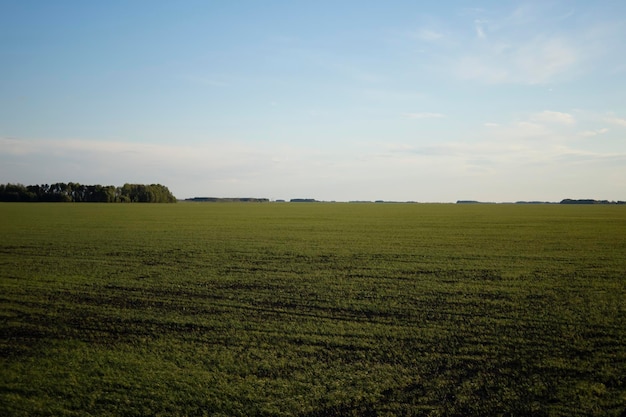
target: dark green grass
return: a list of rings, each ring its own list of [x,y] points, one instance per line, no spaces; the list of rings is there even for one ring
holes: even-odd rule
[[[0,415],[103,416],[184,415],[263,416],[402,415],[409,416],[548,415],[552,416],[619,415],[626,413],[626,208],[621,206],[360,204],[187,204],[172,205],[2,204],[0,212]]]

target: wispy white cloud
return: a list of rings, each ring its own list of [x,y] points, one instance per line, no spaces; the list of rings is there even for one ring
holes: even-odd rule
[[[82,140],[32,140],[0,139],[0,177],[7,181],[29,183],[76,181],[83,183],[121,184],[125,182],[159,182],[168,186],[178,198],[208,195],[215,196],[252,196],[274,198],[309,197],[340,200],[361,199],[413,199],[419,201],[454,201],[461,198],[502,199],[540,199],[552,200],[576,195],[593,196],[605,189],[604,197],[615,198],[607,192],[615,188],[615,182],[607,185],[599,179],[612,178],[624,182],[626,177],[626,153],[588,151],[552,141],[520,141],[501,136],[506,129],[532,135],[541,125],[517,123],[488,130],[481,140],[417,144],[408,142],[353,143],[327,150],[315,149],[304,144],[271,146],[259,143],[212,141],[195,145],[175,144],[164,145]],[[555,186],[566,195],[554,195]]]
[[[553,81],[566,74],[580,62],[579,51],[565,38],[537,36],[536,37],[515,42],[497,41],[499,40],[490,41],[454,59],[455,63],[456,73],[461,79],[474,80],[493,84],[506,83],[541,84]]]
[[[617,117],[609,117],[605,118],[606,123],[607,122],[618,126],[626,127],[626,119]]]
[[[437,32],[437,31],[425,28],[422,28],[413,34],[414,37],[420,40],[429,42],[436,41],[444,37],[443,33]]]
[[[569,125],[576,123],[574,116],[568,113],[561,112],[555,111],[549,111],[547,110],[540,113],[537,113],[531,116],[531,120],[549,123],[557,123]]]
[[[485,30],[483,25],[487,22],[484,21],[479,19],[477,19],[473,22],[475,23],[475,28],[477,37],[481,39],[486,39],[486,35]]]
[[[430,172],[430,178],[449,180],[454,179],[455,194],[461,198],[493,200],[493,195],[498,195],[500,201],[533,200],[557,201],[562,198],[620,198],[614,194],[616,189],[626,186],[626,152],[596,151],[581,149],[558,142],[542,140],[534,141],[504,140],[499,132],[494,131],[479,141],[467,142],[449,142],[438,145],[416,146],[395,146],[389,151],[399,155],[395,162],[395,168],[414,165],[427,168]],[[606,178],[611,178],[614,182],[608,184]],[[520,128],[517,123],[512,129]],[[446,166],[446,172],[439,168]]]
[[[439,72],[446,72],[462,80],[471,80],[491,84],[543,84],[573,80],[604,62],[608,65],[605,70],[618,66],[615,59],[607,61],[616,45],[615,40],[623,36],[623,25],[606,25],[607,21],[597,22],[590,19],[583,21],[569,21],[574,14],[573,10],[546,4],[526,4],[512,10],[484,9],[465,9],[453,26],[443,27],[440,23],[436,32],[430,33],[428,26],[412,38],[423,42],[436,41],[438,49],[431,55],[428,65]],[[445,40],[439,37],[435,34],[446,33]]]
[[[562,21],[566,20],[575,15],[575,10],[573,9],[570,10],[561,15],[556,17],[554,20],[557,21]]]
[[[244,143],[216,142],[195,145],[175,144],[150,144],[126,142],[83,140],[20,140],[0,138],[0,159],[7,159],[0,170],[0,176],[6,178],[17,177],[19,181],[48,182],[56,180],[101,183],[148,182],[173,182],[179,187],[187,181],[197,185],[198,181],[208,183],[218,179],[242,180],[253,176],[260,170],[267,169],[273,165],[273,156],[290,154],[285,149],[270,151],[260,146],[251,146]],[[23,173],[16,166],[10,167],[13,162],[25,162],[28,167]],[[53,167],[54,179],[49,178],[50,167]]]
[[[410,119],[424,119],[441,118],[445,117],[445,115],[441,113],[423,112],[419,112],[417,113],[406,113],[405,112],[404,117]]]
[[[602,128],[600,129],[583,131],[579,133],[579,136],[586,137],[593,137],[607,133],[610,130],[607,128]]]
[[[491,132],[499,137],[502,141],[522,143],[527,140],[538,139],[544,140],[547,139],[555,139],[550,135],[551,131],[545,124],[530,120],[521,120],[498,126],[492,126]]]

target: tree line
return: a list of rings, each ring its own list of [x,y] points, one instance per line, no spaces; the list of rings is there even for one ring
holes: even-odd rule
[[[267,202],[271,201],[267,198],[228,198],[206,197],[196,197],[192,198],[188,198],[184,201],[195,202]]]
[[[108,202],[112,203],[121,202],[172,203],[178,201],[165,185],[157,184],[125,184],[121,187],[96,185],[84,185],[77,183],[70,182],[68,183],[60,183],[25,186],[21,184],[0,184],[0,201],[5,202]]]
[[[605,200],[585,199],[565,199],[560,202],[560,204],[626,204],[626,202],[622,201],[611,201]]]

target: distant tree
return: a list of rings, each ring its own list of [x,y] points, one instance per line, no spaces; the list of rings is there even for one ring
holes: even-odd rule
[[[0,184],[0,201],[5,202],[130,202],[173,203],[177,201],[167,187],[160,184],[125,184],[121,187],[96,185],[83,185],[73,182],[68,183],[60,183],[24,186],[20,184]]]
[[[35,201],[36,194],[28,190],[24,185],[20,184],[13,184],[9,183],[2,187],[0,198],[0,201],[11,202],[22,202]]]
[[[317,202],[317,200],[310,198],[293,198],[295,199],[291,199],[290,202],[297,202],[302,203],[302,202],[306,203],[310,203]]]

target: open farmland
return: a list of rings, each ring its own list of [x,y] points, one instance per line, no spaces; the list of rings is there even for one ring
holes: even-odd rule
[[[539,415],[553,416],[622,415],[626,412],[626,206],[266,203],[180,204],[167,205],[81,204],[15,204],[0,204],[0,416],[164,415],[278,416],[389,415],[418,416]]]

